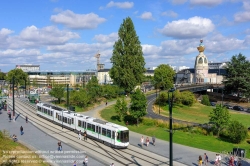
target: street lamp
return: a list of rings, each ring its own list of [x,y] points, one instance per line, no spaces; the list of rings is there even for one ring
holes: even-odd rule
[[[168,91],[168,96],[169,112],[169,138],[170,136],[169,143],[169,166],[173,166],[173,139],[172,141],[173,137],[172,122],[172,115],[173,99],[173,93],[175,90],[176,89],[172,88]],[[171,92],[172,93],[171,102],[170,100],[169,93]]]
[[[221,105],[223,106],[223,99],[224,95],[223,90],[222,88],[222,101]]]

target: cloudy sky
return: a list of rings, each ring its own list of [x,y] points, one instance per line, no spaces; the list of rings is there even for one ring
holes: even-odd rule
[[[53,70],[55,71],[96,69],[96,58],[93,56],[99,52],[101,55],[100,62],[105,64],[105,68],[111,68],[110,60],[114,43],[118,38],[117,32],[121,24],[126,17],[130,17],[134,24],[138,36],[142,46],[147,68],[155,67],[161,64],[169,64],[173,66],[184,66],[193,67],[195,57],[199,54],[196,48],[199,44],[200,39],[204,39],[204,44],[206,48],[205,53],[209,61],[218,62],[224,62],[230,60],[232,56],[241,53],[249,59],[250,55],[250,0],[145,0],[123,1],[95,0],[90,1],[82,0],[27,0],[23,1],[17,0],[2,0],[0,3],[0,69],[4,72],[11,70],[17,65],[26,64],[40,65],[41,70]]]

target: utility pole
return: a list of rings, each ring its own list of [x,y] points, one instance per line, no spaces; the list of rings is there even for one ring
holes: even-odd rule
[[[173,93],[175,90],[176,89],[172,88],[168,91],[168,95],[169,111],[169,138],[170,136],[169,143],[169,166],[173,166],[173,136],[172,121],[172,115],[173,99]],[[172,93],[171,102],[170,100],[169,93],[171,92]]]
[[[13,119],[15,122],[15,102],[14,93],[15,95],[14,91],[14,87],[15,83],[14,76],[12,78],[12,89],[13,93],[12,97],[13,101]]]

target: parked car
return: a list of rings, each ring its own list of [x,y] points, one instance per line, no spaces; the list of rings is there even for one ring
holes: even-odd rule
[[[211,106],[216,106],[216,102],[210,102]]]
[[[250,109],[249,107],[246,111],[246,112],[250,113]]]
[[[240,106],[233,106],[233,110],[242,111],[244,111],[244,108]]]
[[[232,106],[228,104],[226,104],[222,105],[228,109],[233,109],[233,106]]]

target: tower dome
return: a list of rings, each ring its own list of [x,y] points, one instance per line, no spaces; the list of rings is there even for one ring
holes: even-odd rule
[[[195,67],[195,73],[196,81],[194,82],[204,82],[204,80],[208,75],[208,62],[207,58],[204,53],[205,47],[203,44],[203,40],[200,40],[200,43],[198,47],[197,46],[197,51],[198,49],[199,53],[196,57],[195,64],[194,69]]]

